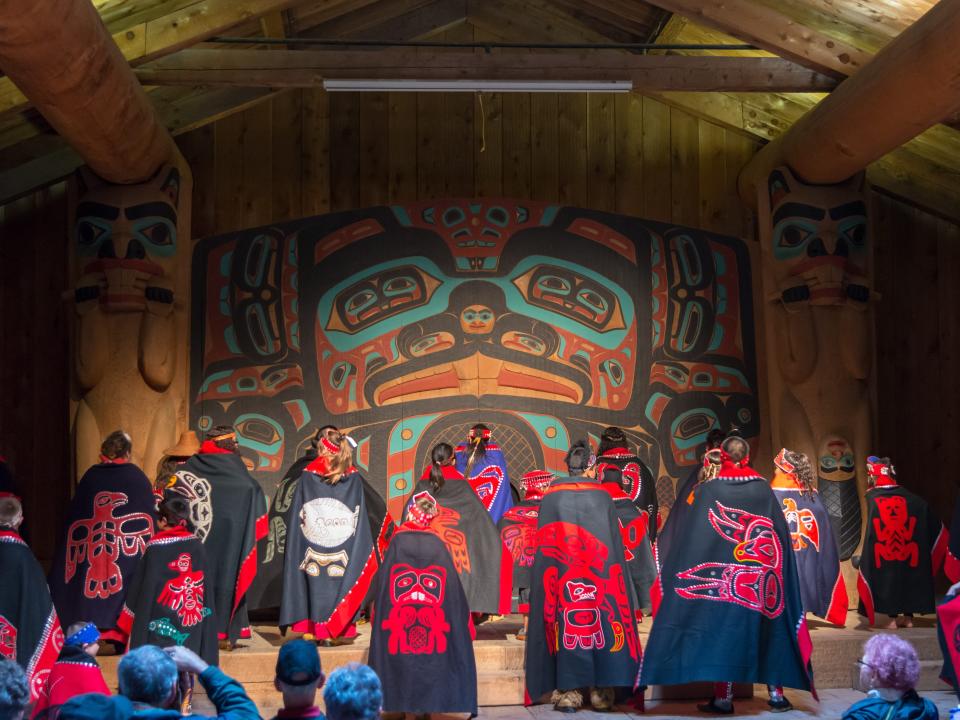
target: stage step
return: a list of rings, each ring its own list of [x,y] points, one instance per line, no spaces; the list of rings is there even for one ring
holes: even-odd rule
[[[501,620],[479,626],[474,648],[478,671],[478,700],[482,706],[522,705],[524,699],[523,676],[525,644],[514,637],[521,626],[518,616],[509,616]],[[220,664],[225,673],[243,683],[265,718],[274,717],[281,700],[273,685],[277,649],[285,639],[275,627],[257,626],[252,639],[241,641],[240,647],[232,652],[221,652]],[[863,644],[874,633],[882,631],[865,627],[859,617],[851,612],[846,628],[836,628],[816,620],[810,621],[815,679],[817,689],[850,688],[854,662],[861,657]],[[946,687],[939,679],[941,657],[932,616],[915,619],[916,627],[891,631],[913,643],[921,659],[920,691],[941,690]],[[325,673],[350,662],[367,662],[369,627],[361,624],[358,637],[352,644],[319,649]],[[698,698],[704,696],[704,687],[675,686],[670,688],[652,687],[647,692],[647,698]],[[101,663],[108,686],[115,688],[118,657],[103,657]],[[198,684],[195,705],[198,712],[207,713],[213,710]],[[641,626],[641,641],[644,646],[651,623],[647,619]],[[751,685],[738,686],[738,694],[748,696],[752,690]]]

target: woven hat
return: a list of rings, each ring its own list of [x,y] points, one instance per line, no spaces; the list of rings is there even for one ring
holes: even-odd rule
[[[194,431],[186,431],[181,434],[177,444],[164,450],[163,454],[167,456],[184,457],[191,456],[198,453],[200,449],[200,441]]]

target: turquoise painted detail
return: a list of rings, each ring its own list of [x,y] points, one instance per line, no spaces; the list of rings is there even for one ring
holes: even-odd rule
[[[304,399],[297,399],[290,402],[296,405],[300,409],[303,419],[302,424],[301,422],[295,429],[300,430],[309,424],[312,418],[308,405]]]
[[[559,336],[559,344],[557,352],[558,357],[562,359],[565,357],[566,345],[566,341],[564,336]]]
[[[230,270],[232,263],[233,250],[231,250],[223,255],[220,261],[219,270],[220,275],[226,278],[230,278]]]
[[[237,341],[235,331],[232,325],[224,330],[224,339],[228,347],[232,353],[238,355],[242,354],[241,350]]]
[[[354,453],[354,458],[355,464],[363,470],[368,472],[369,470],[368,464],[361,461],[362,453],[363,449],[369,445],[370,441],[370,437],[368,436],[357,442],[358,443]]]
[[[392,474],[388,479],[388,498],[402,497],[411,491],[415,485],[412,469],[401,473]],[[403,489],[397,488],[397,480],[403,480]]]
[[[521,412],[516,414],[527,423],[537,434],[542,444],[552,448],[566,450],[570,446],[569,434],[565,425],[561,420],[554,416],[531,413]],[[553,438],[548,437],[547,430],[552,427],[556,433]]]
[[[404,419],[395,425],[391,431],[388,446],[388,455],[396,454],[415,446],[418,442],[424,430],[441,415],[439,413],[418,416]],[[403,430],[410,430],[412,434],[410,440],[403,440],[402,436]]]
[[[559,210],[559,206],[553,205],[546,207],[540,219],[540,226],[549,226],[554,222]]]
[[[399,223],[406,227],[410,227],[412,223],[405,209],[401,206],[391,206],[391,210]]]
[[[694,448],[706,440],[706,436],[709,428],[720,426],[719,420],[714,412],[708,409],[702,408],[692,409],[680,414],[671,424],[671,434],[673,441],[679,449],[684,450]],[[709,425],[707,430],[685,439],[678,437],[677,430],[680,424],[692,415],[705,415],[713,419],[713,423]]]
[[[269,417],[256,413],[249,413],[238,416],[234,421],[234,425],[238,426],[247,421],[254,420],[267,424],[274,428],[279,439],[272,443],[263,443],[254,441],[242,435],[238,434],[237,438],[240,445],[248,448],[264,456],[273,456],[279,451],[283,444],[284,431],[281,425]],[[260,466],[265,466],[269,464],[269,460],[263,459]]]
[[[722,254],[718,252],[713,253],[715,273],[716,277],[721,277],[725,275],[727,271],[726,266],[726,259]]]
[[[723,339],[723,329],[721,325],[717,324],[714,327],[709,348],[710,350],[714,350],[720,347]]]
[[[200,388],[199,393],[207,393],[213,383],[227,378],[231,375],[231,371],[218,371],[212,373],[205,379]]]
[[[667,397],[664,393],[658,392],[653,392],[645,407],[644,414],[651,422],[656,422],[653,417],[653,409],[656,403],[662,398]]]

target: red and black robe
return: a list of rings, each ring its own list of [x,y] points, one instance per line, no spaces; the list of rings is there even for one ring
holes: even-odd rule
[[[599,482],[583,477],[554,479],[541,503],[530,599],[530,611],[525,660],[526,704],[538,702],[543,695],[555,689],[564,691],[586,687],[635,687],[642,653],[636,625],[636,601],[634,587],[624,561],[625,553],[614,503]]]
[[[76,622],[92,622],[100,629],[102,639],[125,642],[127,638],[115,630],[126,596],[128,583],[135,572],[154,529],[155,517],[155,499],[150,481],[137,466],[126,462],[104,462],[91,467],[81,479],[71,503],[61,540],[49,573],[50,590],[60,618],[66,628]]]
[[[448,479],[437,492],[428,480],[422,479],[415,488],[411,501],[421,492],[428,492],[438,503],[438,514],[429,527],[446,545],[458,573],[471,611],[476,613],[505,614],[510,613],[512,589],[512,560],[502,541],[497,527],[469,484],[459,475],[460,479]]]
[[[208,558],[204,544],[191,532],[179,526],[157,533],[148,545],[147,551],[133,580],[120,620],[120,626],[129,636],[129,647],[133,648],[148,644],[164,647],[179,645],[194,651],[209,664],[217,665],[219,653],[215,612],[211,604],[217,593],[213,583],[216,575]]]
[[[646,648],[641,677],[642,685],[670,685],[699,681],[763,683],[813,691],[810,659],[812,648],[801,599],[795,556],[788,527],[781,508],[767,482],[753,470],[724,459],[719,476],[698,486],[685,525],[688,529],[683,542],[670,549],[654,590],[654,620]]]
[[[542,494],[528,491],[524,500],[518,503],[505,512],[498,524],[501,540],[512,560],[512,591],[511,608],[513,612],[527,613],[529,609],[529,592],[533,563],[536,551],[536,533]]]
[[[259,485],[250,475],[241,457],[235,453],[218,448],[209,441],[204,441],[199,454],[195,455],[177,469],[175,483],[170,489],[186,497],[190,503],[193,524],[197,538],[203,542],[211,569],[213,592],[208,601],[213,610],[219,638],[234,641],[241,637],[249,637],[246,597],[257,570],[257,542],[267,535],[267,507],[265,495]]]
[[[307,466],[297,482],[291,509],[291,525],[287,530],[284,558],[283,591],[279,621],[281,629],[313,634],[318,639],[356,636],[355,618],[367,595],[386,545],[391,523],[382,516],[375,531],[371,526],[367,506],[367,494],[362,476],[353,467],[335,483],[325,482],[326,463],[322,457]]]
[[[655,583],[658,574],[648,534],[649,517],[645,511],[639,509],[623,490],[621,484],[605,482],[601,484],[613,500],[625,554],[625,566],[628,571],[636,593],[636,610],[641,611],[648,611],[651,606],[650,592]]]
[[[78,645],[66,645],[62,650],[50,673],[47,681],[35,706],[31,717],[40,720],[56,720],[61,706],[74,696],[90,693],[112,695],[106,684],[97,660],[89,655]]]
[[[652,543],[655,539],[658,531],[659,508],[656,487],[656,481],[651,470],[637,455],[622,447],[607,449],[598,459],[597,477],[602,479],[603,465],[608,464],[618,468],[621,472],[622,490],[650,519],[648,526],[648,534]]]
[[[374,606],[368,662],[381,679],[383,686],[383,708],[384,712],[435,713],[477,713],[477,673],[472,642],[473,630],[469,607],[453,561],[445,545],[434,532],[406,522],[394,535],[375,583]]]
[[[51,670],[61,650],[64,638],[42,569],[25,543],[15,531],[0,529],[0,566],[4,580],[0,584],[0,658],[15,661],[25,670],[29,684],[31,702],[37,701],[46,685]]]
[[[900,614],[924,614],[934,612],[934,579],[943,562],[948,543],[948,531],[924,499],[898,485],[888,484],[871,488],[866,492],[867,520],[859,568],[858,585],[860,600],[858,611],[873,624],[876,612],[894,616]]]

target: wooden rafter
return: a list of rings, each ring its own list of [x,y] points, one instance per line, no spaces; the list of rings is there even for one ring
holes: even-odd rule
[[[487,52],[398,49],[375,51],[314,50],[310,51],[214,50],[188,49],[135,71],[143,84],[263,87],[309,87],[322,85],[323,80],[336,78],[446,80],[595,80],[600,81],[631,80],[636,91],[664,90],[762,92],[806,92],[830,90],[836,81],[779,58],[739,58],[665,55],[648,56],[612,51]]]

